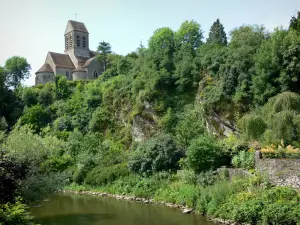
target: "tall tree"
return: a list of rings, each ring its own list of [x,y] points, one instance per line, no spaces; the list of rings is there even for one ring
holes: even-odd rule
[[[300,33],[300,11],[298,11],[297,16],[298,17],[293,16],[290,21],[289,29],[291,29],[295,30]]]
[[[195,61],[196,50],[202,43],[203,33],[200,26],[201,25],[194,21],[185,21],[181,26],[177,32],[175,33],[175,37],[176,51],[174,59],[175,65],[175,73],[174,75],[176,79],[177,88],[179,91],[183,91],[187,88],[191,88],[193,86],[198,83],[199,76],[198,68]]]
[[[103,41],[101,42],[100,42],[97,50],[99,54],[98,57],[98,59],[102,60],[104,63],[104,71],[106,71],[108,63],[108,55],[112,53],[111,47],[110,43]]]
[[[21,82],[22,81],[28,78],[29,78],[30,74],[31,67],[30,65],[25,58],[17,56],[13,56],[6,61],[5,66],[6,84],[11,87],[16,88]]]
[[[209,36],[207,39],[207,43],[211,43],[223,45],[227,45],[227,38],[225,30],[224,32],[224,27],[218,18],[213,24],[210,29]]]

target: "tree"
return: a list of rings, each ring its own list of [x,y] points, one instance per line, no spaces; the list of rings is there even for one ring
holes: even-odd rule
[[[8,86],[15,88],[24,80],[28,78],[29,78],[30,74],[29,71],[31,70],[31,66],[30,65],[25,58],[17,56],[15,56],[10,58],[6,61],[5,66],[6,82]]]
[[[198,173],[204,171],[205,171],[216,168],[221,165],[225,162],[226,156],[224,159],[224,155],[219,145],[215,139],[213,137],[209,136],[202,136],[197,139],[194,139],[191,144],[188,148],[186,155],[187,155],[187,162],[190,168],[194,170],[194,171]]]
[[[213,24],[210,29],[209,36],[207,39],[207,43],[217,44],[226,46],[227,44],[227,38],[226,33],[222,24],[218,18]]]
[[[99,54],[98,57],[98,59],[103,61],[104,63],[104,71],[106,71],[108,63],[108,55],[112,53],[111,46],[108,42],[103,41],[101,42],[100,42],[97,50]]]
[[[160,28],[156,30],[151,38],[150,37],[149,44],[149,51],[148,53],[155,70],[159,71],[161,69],[166,69],[168,73],[169,72],[173,71],[174,66],[173,61],[173,55],[175,51],[174,32],[170,28],[166,27],[162,28]]]
[[[297,16],[298,17],[293,16],[290,21],[289,29],[291,29],[295,30],[300,33],[300,11],[298,11]]]
[[[42,128],[48,124],[49,121],[50,123],[50,116],[48,112],[39,104],[37,104],[27,109],[24,114],[20,119],[20,124],[22,125],[26,124],[30,125],[35,132],[40,132]]]
[[[200,24],[192,20],[193,21],[186,21],[182,23],[179,29],[175,34],[175,39],[176,47],[179,48],[180,48],[181,45],[189,43],[195,50],[197,48],[202,44],[203,32],[201,29]]]
[[[175,143],[170,135],[160,134],[150,139],[145,143],[141,143],[133,153],[130,158],[128,165],[130,170],[134,172],[141,173],[152,174],[153,172],[166,171],[171,170],[178,169],[178,161],[182,156],[182,152],[178,149],[176,147]]]
[[[202,43],[203,33],[198,23],[194,21],[185,21],[181,26],[177,32],[175,32],[175,40],[176,50],[174,59],[175,69],[175,73],[174,75],[177,80],[176,83],[178,85],[177,89],[180,91],[184,91],[188,88],[190,91],[191,86],[195,86],[195,85],[199,80],[199,73],[197,65],[195,60],[196,50]]]

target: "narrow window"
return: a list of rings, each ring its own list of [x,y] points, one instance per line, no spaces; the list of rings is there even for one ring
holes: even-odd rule
[[[97,72],[95,70],[94,72],[94,78],[97,78],[98,76]]]
[[[84,36],[83,39],[83,47],[86,47],[86,40]]]
[[[77,47],[80,47],[80,37],[81,36],[77,35]]]
[[[66,71],[66,76],[69,80],[70,77],[69,76],[69,71]]]
[[[72,43],[73,45],[72,39],[72,35],[70,35],[69,40],[70,40],[69,43],[69,48],[72,48]]]
[[[66,37],[66,47],[65,45],[66,49],[68,49],[69,45],[69,39],[70,38]]]

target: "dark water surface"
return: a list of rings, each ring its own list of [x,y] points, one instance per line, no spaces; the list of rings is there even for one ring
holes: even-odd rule
[[[31,208],[32,215],[36,217],[36,222],[40,223],[43,225],[215,225],[215,223],[206,220],[203,217],[191,214],[191,215],[184,214],[179,211],[178,210],[156,205],[147,205],[139,203],[123,201],[111,198],[93,196],[77,195],[64,195],[53,196],[48,202],[42,202],[42,206],[35,208]]]

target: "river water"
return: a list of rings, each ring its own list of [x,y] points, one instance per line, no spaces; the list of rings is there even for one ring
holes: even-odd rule
[[[155,205],[150,205],[139,203],[118,200],[113,198],[109,198],[93,196],[81,195],[62,194],[53,197],[46,201],[42,202],[41,207],[34,207],[30,209],[31,213],[36,218],[36,222],[45,225],[215,225],[215,223],[208,221],[203,217],[192,214],[184,214],[177,210],[163,206]]]

